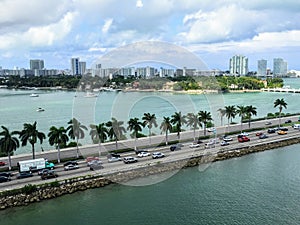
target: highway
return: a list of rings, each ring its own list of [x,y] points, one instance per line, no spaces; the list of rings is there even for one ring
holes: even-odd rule
[[[269,136],[267,139],[259,139],[256,135],[257,131],[249,133],[250,142],[239,143],[237,140],[237,135],[230,135],[233,139],[228,146],[221,146],[220,141],[216,144],[206,148],[205,145],[209,140],[203,141],[198,148],[190,148],[189,146],[193,141],[181,142],[184,146],[180,150],[174,151],[170,151],[170,146],[146,148],[150,153],[159,151],[165,154],[165,158],[153,159],[151,156],[139,158],[137,163],[129,164],[125,164],[121,161],[109,163],[106,156],[99,156],[104,168],[96,171],[91,171],[84,160],[78,160],[79,168],[75,170],[64,171],[63,163],[59,164],[56,164],[55,171],[59,176],[58,178],[52,178],[46,181],[42,180],[35,172],[33,177],[22,179],[16,179],[17,172],[13,172],[12,180],[8,182],[0,183],[0,191],[22,187],[26,184],[39,184],[58,180],[62,180],[78,176],[82,176],[95,173],[98,173],[102,175],[110,174],[116,172],[126,171],[135,168],[142,167],[146,167],[150,165],[154,165],[158,162],[163,163],[175,161],[205,154],[206,155],[213,155],[220,151],[228,151],[247,146],[253,146],[264,143],[268,143],[295,137],[299,137],[300,133],[298,129],[294,129],[290,126],[288,126],[288,134],[284,135],[278,135],[277,133],[267,134],[267,130],[268,126],[264,125],[266,121],[258,121],[260,122],[251,123],[251,128],[263,127],[261,131]],[[98,154],[99,148],[98,144],[92,146],[82,147],[80,152],[85,154],[85,156]],[[127,140],[119,143],[119,147],[133,147],[135,141],[131,140]],[[193,136],[193,132],[184,132],[180,135],[182,139],[191,139]],[[13,156],[14,163],[20,160],[29,159],[31,155],[22,156]],[[56,157],[56,151],[52,153],[46,153],[40,156],[51,160],[51,157]],[[160,143],[164,135],[152,137],[152,143]],[[143,138],[143,140],[138,140],[139,145],[146,146],[149,142],[149,138]],[[230,126],[230,132],[240,130],[241,128],[240,124]],[[74,149],[70,150],[62,151],[63,155],[68,155],[74,157]],[[115,149],[115,143],[106,143],[105,149]],[[228,127],[217,127],[217,134],[220,135]],[[290,119],[294,122],[298,120],[298,116],[285,118],[282,119],[283,124],[285,120]],[[134,152],[121,153],[121,156],[132,156],[137,157]],[[276,120],[270,120],[273,126],[274,125],[278,124],[278,119]],[[171,140],[176,140],[177,136],[172,134]],[[244,124],[244,129],[248,129],[248,124]],[[0,161],[8,159],[6,158],[1,158]],[[215,135],[210,132],[213,139]]]

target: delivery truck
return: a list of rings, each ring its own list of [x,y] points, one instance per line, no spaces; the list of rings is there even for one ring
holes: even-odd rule
[[[40,158],[36,159],[20,161],[18,163],[19,172],[33,172],[47,168],[48,169],[54,169],[54,164],[49,162],[43,158]]]

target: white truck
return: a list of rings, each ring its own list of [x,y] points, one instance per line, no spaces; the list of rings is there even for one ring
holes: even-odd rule
[[[20,161],[18,163],[19,172],[32,172],[47,168],[48,169],[54,169],[54,164],[49,162],[43,158],[38,158],[40,159],[36,159]]]

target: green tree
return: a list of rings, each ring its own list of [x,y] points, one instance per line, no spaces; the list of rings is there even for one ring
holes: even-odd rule
[[[246,113],[248,120],[248,125],[250,129],[251,124],[251,120],[252,116],[256,116],[257,114],[257,108],[251,105],[247,106],[246,107]]]
[[[21,143],[22,146],[26,146],[28,142],[31,144],[32,149],[33,159],[35,159],[35,145],[39,139],[41,145],[43,143],[43,139],[46,139],[46,135],[42,132],[39,132],[37,129],[37,124],[36,120],[33,124],[25,123],[23,125],[23,130],[19,132],[18,132]]]
[[[123,139],[123,135],[126,131],[126,130],[123,125],[124,123],[123,121],[119,121],[115,118],[112,118],[112,120],[107,122],[106,125],[109,129],[108,130],[108,136],[109,136],[111,140],[115,140],[116,145],[116,149],[118,149],[118,139],[119,141],[122,137]]]
[[[230,106],[225,106],[225,114],[228,120],[228,131],[229,133],[230,120],[232,123],[232,119],[235,118],[236,114],[236,109],[234,105]]]
[[[158,126],[156,121],[156,117],[155,114],[145,113],[144,112],[144,116],[142,118],[143,122],[143,126],[147,126],[149,130],[149,145],[151,145],[151,130],[153,126],[156,127]]]
[[[135,152],[137,149],[137,138],[138,132],[142,131],[143,123],[139,121],[139,118],[134,117],[136,118],[132,118],[128,121],[128,125],[127,130],[129,130],[133,132],[132,135],[134,136],[135,142]]]
[[[172,117],[171,122],[174,126],[175,126],[178,138],[179,140],[180,138],[180,132],[182,131],[181,126],[182,128],[182,125],[186,123],[186,116],[181,114],[181,112],[176,112],[170,117]]]
[[[160,126],[160,130],[161,128],[162,132],[165,132],[165,135],[166,145],[168,145],[168,132],[171,132],[172,128],[172,125],[170,117],[163,117],[163,120]]]
[[[107,140],[108,136],[108,130],[105,125],[105,123],[101,123],[98,125],[91,124],[90,127],[91,128],[90,133],[93,143],[98,143],[99,145],[99,157],[101,154],[101,143],[103,143]]]
[[[236,112],[241,119],[241,131],[242,133],[242,128],[243,120],[247,113],[247,108],[245,106],[241,105],[239,106],[237,106]]]
[[[279,107],[279,128],[281,125],[281,114],[284,107],[286,109],[287,108],[287,104],[284,99],[285,98],[280,98],[282,99],[276,99],[274,102],[274,108]]]
[[[85,135],[85,133],[83,132],[88,130],[86,126],[82,124],[75,118],[72,118],[68,123],[69,126],[67,128],[68,134],[71,139],[76,140],[76,157],[79,158],[79,149],[78,145],[79,139],[83,139]]]
[[[202,122],[204,129],[204,136],[206,136],[206,128],[208,123],[212,121],[212,117],[210,112],[206,111],[199,111],[198,114],[198,118],[201,124]]]
[[[199,120],[198,115],[194,113],[188,113],[186,117],[187,121],[187,126],[191,127],[193,130],[193,138],[195,142],[195,140],[196,134],[195,136],[196,128],[197,130],[200,125],[201,127],[201,124]]]
[[[12,165],[11,164],[11,156],[16,149],[19,148],[19,140],[13,135],[17,135],[19,132],[17,131],[9,132],[8,128],[4,127],[6,126],[1,126],[3,130],[0,134],[0,148],[1,152],[4,152],[8,157],[9,166],[9,170],[11,170]]]
[[[51,126],[49,130],[48,136],[49,140],[48,140],[50,145],[52,146],[55,145],[58,152],[58,163],[60,163],[60,148],[66,146],[67,142],[68,142],[69,138],[66,132],[67,132],[65,128],[63,127],[58,128],[54,126]]]

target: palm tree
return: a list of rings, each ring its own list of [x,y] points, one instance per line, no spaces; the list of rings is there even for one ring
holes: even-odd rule
[[[76,140],[76,157],[79,158],[79,150],[78,145],[79,139],[83,139],[85,135],[84,133],[85,129],[86,131],[88,130],[86,126],[82,124],[75,118],[73,118],[68,122],[69,126],[67,128],[68,134],[71,139]]]
[[[142,131],[143,123],[139,121],[139,118],[138,118],[134,117],[136,118],[132,118],[128,121],[128,125],[127,130],[133,131],[133,133],[132,133],[135,139],[135,152],[137,149],[137,144],[136,146],[138,132],[141,131]]]
[[[285,108],[287,108],[287,104],[284,99],[285,98],[280,98],[282,99],[276,99],[274,102],[274,108],[275,108],[279,106],[279,128],[281,125],[281,113],[283,108],[287,109]]]
[[[236,112],[241,118],[241,133],[242,131],[242,126],[243,120],[247,113],[247,108],[245,106],[241,105],[239,106],[237,106]]]
[[[157,125],[156,118],[155,114],[145,113],[144,112],[144,117],[143,115],[142,119],[144,122],[143,121],[143,126],[147,126],[149,130],[149,145],[151,145],[151,130],[154,124],[154,128],[155,127],[159,126]]]
[[[38,138],[40,142],[41,145],[43,141],[43,139],[46,139],[46,135],[42,132],[39,132],[37,129],[37,124],[36,120],[33,124],[25,123],[23,125],[23,130],[19,132],[18,132],[21,143],[22,146],[26,146],[28,142],[31,144],[32,148],[33,159],[35,159],[35,143],[36,145]]]
[[[56,145],[56,147],[58,151],[58,163],[60,163],[60,150],[61,146],[65,146],[69,139],[68,135],[65,133],[67,132],[65,128],[63,127],[58,128],[54,126],[53,126],[51,127],[50,128],[50,132],[48,134],[49,139],[49,143],[51,146]]]
[[[198,118],[200,123],[203,123],[204,131],[204,136],[206,136],[206,131],[207,123],[212,121],[212,117],[210,112],[204,111],[199,111],[198,114],[199,117]]]
[[[186,116],[181,114],[181,112],[175,112],[171,117],[173,118],[169,121],[175,126],[177,133],[178,139],[180,139],[180,132],[182,131],[181,129],[182,125],[186,123]]]
[[[105,142],[106,139],[107,141],[108,134],[108,130],[105,125],[105,123],[101,123],[98,125],[91,124],[90,127],[91,128],[90,133],[93,143],[99,143],[99,155],[100,157],[101,147],[101,143]]]
[[[254,116],[258,115],[257,114],[257,108],[252,106],[253,105],[248,105],[250,106],[246,106],[246,112],[248,119],[248,125],[250,129],[251,120],[251,117]]]
[[[168,145],[168,131],[171,132],[172,128],[171,120],[170,117],[163,117],[163,120],[160,126],[160,130],[161,128],[162,132],[165,132],[166,138],[166,145]]]
[[[113,118],[112,119],[112,120],[107,122],[106,125],[109,129],[108,132],[108,136],[109,136],[111,140],[115,140],[116,144],[116,148],[118,149],[118,140],[120,140],[125,132],[126,132],[126,130],[123,125],[125,123],[122,121],[118,121],[117,119]]]
[[[199,120],[198,115],[194,113],[188,113],[186,119],[187,117],[187,126],[191,127],[192,129],[193,127],[193,138],[195,142],[195,132],[198,127],[199,124],[201,127],[201,124]]]
[[[221,108],[219,108],[218,111],[220,116],[221,122],[221,126],[223,126],[223,118],[226,114],[226,113],[225,109]]]
[[[13,136],[19,133],[18,131],[9,132],[8,128],[1,126],[3,130],[0,134],[2,137],[0,140],[0,150],[5,153],[7,154],[8,158],[9,166],[9,170],[11,170],[11,155],[19,146],[19,140],[15,137]]]
[[[232,119],[236,116],[236,109],[234,105],[230,106],[225,106],[225,114],[228,120],[228,133],[229,131],[230,120],[232,123]]]

